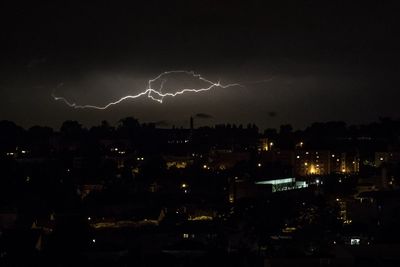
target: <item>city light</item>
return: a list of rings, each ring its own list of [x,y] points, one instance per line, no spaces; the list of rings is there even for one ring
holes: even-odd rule
[[[277,179],[271,180],[259,181],[255,183],[257,184],[265,184],[278,185],[282,184],[293,183],[295,182],[295,178],[285,178],[281,179]]]
[[[316,170],[313,164],[312,164],[309,169],[310,174],[316,174]]]

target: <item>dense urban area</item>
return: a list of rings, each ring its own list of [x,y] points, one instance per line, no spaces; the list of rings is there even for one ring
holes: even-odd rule
[[[313,124],[302,130],[296,130],[288,124],[276,129],[260,129],[255,125],[220,124],[213,127],[197,127],[194,118],[188,118],[187,127],[158,128],[152,123],[141,123],[133,117],[126,117],[113,126],[104,120],[99,126],[86,128],[76,121],[65,121],[59,130],[37,125],[25,130],[10,121],[0,121],[0,266],[270,266],[400,266],[400,230],[400,120],[381,118],[376,122],[360,125],[351,125],[338,121]]]

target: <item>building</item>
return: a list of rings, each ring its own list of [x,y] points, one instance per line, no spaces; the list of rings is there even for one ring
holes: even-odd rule
[[[295,158],[295,174],[299,176],[316,175],[327,175],[337,173],[358,173],[359,171],[360,161],[358,153],[342,152],[337,153],[326,150],[297,150]]]
[[[331,156],[330,151],[326,150],[297,150],[295,158],[295,173],[297,176],[318,175],[326,175],[331,173]]]

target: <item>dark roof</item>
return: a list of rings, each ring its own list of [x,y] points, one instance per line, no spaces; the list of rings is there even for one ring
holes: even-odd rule
[[[376,199],[395,198],[400,198],[400,190],[393,190],[389,191],[371,191],[363,192],[358,195],[359,198],[372,198]]]

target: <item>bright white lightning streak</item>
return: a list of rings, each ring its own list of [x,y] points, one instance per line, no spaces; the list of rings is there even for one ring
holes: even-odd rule
[[[139,93],[135,95],[128,95],[121,98],[114,102],[111,102],[103,106],[87,105],[78,105],[74,103],[69,102],[66,98],[62,97],[58,97],[52,94],[54,100],[63,102],[69,106],[76,109],[84,109],[88,108],[101,110],[105,110],[111,106],[116,105],[128,99],[135,99],[145,95],[149,98],[157,102],[162,103],[164,98],[169,96],[174,97],[189,92],[200,93],[198,92],[208,91],[216,87],[225,88],[237,86],[244,87],[240,84],[236,83],[228,84],[224,85],[219,82],[213,82],[192,71],[177,70],[175,71],[167,71],[160,74],[156,77],[148,81],[148,86],[144,91]],[[181,90],[173,93],[162,93],[163,86],[167,79],[162,79],[165,76],[171,74],[178,74],[180,73],[189,75],[208,84],[210,86],[203,88],[196,89],[186,88]],[[162,78],[160,88],[157,90],[152,88],[152,84],[156,82]],[[156,94],[156,97],[152,96]]]

